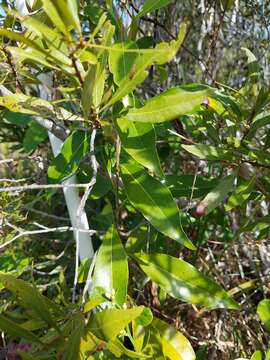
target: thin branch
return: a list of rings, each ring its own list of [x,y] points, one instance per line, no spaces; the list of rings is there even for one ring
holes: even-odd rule
[[[63,227],[59,227],[43,229],[29,231],[25,231],[21,232],[14,237],[10,240],[0,245],[0,250],[4,249],[6,247],[14,242],[19,238],[25,236],[29,236],[39,234],[54,232],[59,232],[76,231],[85,232],[90,234],[91,235],[98,233],[94,230],[90,230],[80,229],[72,227],[65,226]]]
[[[86,188],[90,185],[88,184],[83,183],[83,184],[37,184],[33,184],[17,186],[4,187],[0,187],[0,192],[13,192],[18,191],[16,192],[23,191],[35,190],[40,189],[56,189],[73,188],[77,188],[82,187]]]

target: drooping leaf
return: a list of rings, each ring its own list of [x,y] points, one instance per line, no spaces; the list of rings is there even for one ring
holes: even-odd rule
[[[211,309],[218,308],[238,309],[238,304],[233,299],[229,297],[225,290],[219,285],[208,278],[201,273],[194,267],[190,264],[180,259],[164,254],[155,253],[149,254],[144,253],[134,255],[139,262],[139,265],[149,278],[157,284],[173,297],[180,299],[192,304],[203,306]]]
[[[101,246],[98,253],[96,261],[94,274],[93,279],[93,288],[97,287],[101,287],[107,292],[111,294],[114,292],[115,294],[115,301],[118,305],[122,306],[125,300],[127,292],[128,278],[128,268],[127,257],[117,231],[113,224],[108,230],[105,235]]]
[[[58,156],[54,158],[51,164],[48,169],[48,177],[51,182],[58,182],[71,175],[75,173],[79,166],[81,160],[83,156],[85,156],[89,149],[90,138],[88,133],[83,131],[76,131],[68,137],[65,141],[62,146],[61,152]]]
[[[152,125],[147,123],[132,122],[128,121],[124,118],[120,118],[122,119],[118,119],[116,123],[118,132],[123,146],[126,152],[131,156],[139,163],[150,170],[158,175],[158,176],[163,177],[163,172],[160,163],[155,144],[156,138],[154,129]]]
[[[138,317],[142,312],[144,308],[143,306],[139,306],[134,308],[125,310],[111,309],[104,310],[100,312],[93,314],[87,326],[87,332],[91,332],[98,338],[107,342],[115,338],[120,332],[122,330],[132,321]]]
[[[193,349],[190,343],[186,337],[172,326],[169,325],[165,322],[155,317],[151,325],[154,328],[160,333],[162,344],[164,354],[166,358],[173,360],[195,360],[195,354]]]
[[[140,17],[141,17],[145,15],[150,12],[157,10],[165,6],[166,6],[172,2],[174,0],[155,0],[157,1],[150,0],[146,0],[144,3],[142,8],[138,15]]]
[[[127,158],[120,163],[121,171],[121,175],[128,198],[132,205],[137,209],[142,212],[143,216],[159,231],[165,235],[177,241],[187,247],[193,250],[196,249],[183,230],[180,221],[179,210],[168,188],[163,184],[154,178],[147,174],[141,166],[130,159]]]
[[[219,184],[212,191],[207,194],[205,198],[201,201],[197,207],[197,214],[200,215],[206,215],[210,213],[212,211],[224,201],[229,193],[233,190],[234,186],[235,178],[235,174],[232,174],[221,180]]]
[[[192,114],[196,112],[200,109],[200,105],[206,100],[210,92],[208,89],[200,85],[186,85],[188,86],[175,87],[163,93],[148,100],[143,107],[136,109],[130,109],[128,113],[124,116],[127,120],[132,121],[155,123],[159,123],[175,119],[182,115]]]

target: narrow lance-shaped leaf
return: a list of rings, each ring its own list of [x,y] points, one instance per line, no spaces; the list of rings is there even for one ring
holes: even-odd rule
[[[100,247],[97,257],[93,279],[93,289],[96,287],[101,287],[108,293],[112,294],[114,289],[115,295],[115,301],[120,307],[124,303],[126,296],[127,292],[128,276],[128,268],[127,257],[117,231],[114,225],[112,225],[104,236],[102,244]]]
[[[190,264],[180,259],[164,254],[153,253],[149,254],[136,254],[135,256],[139,263],[139,265],[149,278],[156,283],[174,298],[180,299],[192,304],[203,306],[211,309],[218,308],[238,309],[238,304],[233,299],[229,297],[225,290],[220,286],[205,276]]]
[[[128,113],[124,116],[127,120],[133,121],[155,123],[159,123],[175,119],[182,115],[192,114],[200,110],[200,106],[207,98],[210,92],[211,91],[204,86],[198,85],[190,85],[186,86],[176,87],[146,101],[145,105],[143,107],[139,108],[130,109]]]
[[[162,344],[164,354],[166,358],[173,360],[195,360],[196,357],[193,349],[190,343],[186,337],[182,333],[178,331],[172,326],[161,320],[155,317],[151,325],[154,329],[160,333]]]
[[[221,181],[216,188],[215,188],[209,193],[206,196],[199,204],[197,207],[196,212],[198,216],[206,215],[210,213],[212,211],[223,202],[226,198],[229,192],[230,192],[234,189],[235,174],[231,174]]]
[[[163,177],[163,171],[162,171],[155,143],[156,140],[155,131],[152,124],[146,123],[132,122],[128,121],[124,118],[116,120],[117,129],[123,146],[126,152],[131,156],[139,163],[150,170],[158,175],[158,176]]]
[[[125,310],[111,309],[104,310],[100,312],[93,314],[87,326],[87,332],[91,332],[98,338],[105,341],[109,341],[117,336],[128,324],[139,316],[142,312],[144,308],[143,306],[137,307]]]
[[[182,227],[179,214],[179,210],[168,188],[163,184],[149,175],[147,173],[139,164],[130,159],[124,158],[120,165],[121,169],[121,175],[128,198],[132,205],[137,209],[142,212],[143,215],[158,231],[182,244],[190,249],[194,250],[195,248],[191,241],[189,240]]]

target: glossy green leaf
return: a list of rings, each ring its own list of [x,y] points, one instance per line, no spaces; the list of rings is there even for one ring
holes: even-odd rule
[[[190,197],[192,194],[192,198],[198,198],[204,196],[210,192],[214,188],[218,185],[218,179],[211,179],[206,177],[200,176],[195,177],[194,175],[167,175],[165,179],[166,179],[166,184],[169,188],[171,192],[174,197]]]
[[[263,322],[266,328],[270,331],[270,301],[269,299],[265,299],[259,302],[257,309],[257,312],[261,321]]]
[[[214,160],[232,160],[233,156],[229,151],[217,148],[209,145],[201,144],[188,145],[180,144],[183,149],[201,159]]]
[[[139,316],[143,312],[144,306],[134,307],[135,308],[125,310],[111,309],[104,310],[100,312],[93,314],[87,326],[87,331],[92,333],[98,338],[105,341],[109,341],[115,338],[128,324]]]
[[[162,178],[163,176],[163,172],[160,163],[155,144],[156,140],[155,131],[152,125],[147,123],[131,122],[124,118],[120,118],[122,119],[118,119],[116,123],[118,132],[123,146],[126,152],[131,156],[139,163]]]
[[[220,286],[205,276],[190,264],[180,259],[164,254],[153,253],[149,254],[143,253],[145,254],[136,254],[135,256],[139,263],[139,265],[149,278],[157,284],[173,297],[183,300],[189,303],[206,307],[211,309],[218,308],[238,309],[238,304],[233,299],[229,297],[225,290]]]
[[[150,0],[146,0],[144,3],[142,8],[138,15],[140,17],[141,17],[145,15],[150,12],[157,10],[165,6],[166,6],[172,2],[174,0],[155,0],[157,1]]]
[[[19,325],[15,322],[2,315],[0,315],[0,327],[1,331],[6,332],[10,335],[15,338],[24,339],[29,341],[32,343],[42,344],[42,342],[38,337],[28,330]]]
[[[197,211],[198,215],[207,215],[223,202],[224,202],[229,193],[234,189],[235,178],[235,174],[232,174],[221,180],[219,184],[212,191],[207,194],[205,198],[201,201],[197,207]]]
[[[165,357],[172,360],[195,360],[195,354],[193,349],[190,343],[186,337],[172,326],[169,325],[165,322],[155,317],[151,325],[153,327],[159,332],[161,337],[163,350]]]
[[[102,287],[106,293],[113,294],[115,297],[115,302],[121,306],[125,301],[127,292],[128,278],[128,266],[127,257],[117,231],[114,225],[112,225],[105,234],[97,256],[93,280],[93,288],[98,287]]]
[[[141,166],[130,159],[125,159],[120,163],[121,171],[121,175],[128,198],[132,205],[141,212],[146,219],[159,231],[165,235],[175,240],[189,248],[194,250],[195,248],[191,241],[188,238],[182,228],[179,214],[179,210],[168,188],[156,179],[147,174],[147,173]]]
[[[58,156],[54,158],[51,164],[48,169],[48,177],[51,182],[58,182],[71,175],[75,173],[79,166],[82,157],[86,155],[90,151],[89,148],[90,138],[88,133],[83,131],[76,131],[68,137],[65,141],[62,146],[61,152]]]
[[[143,107],[136,109],[130,109],[128,113],[124,116],[127,120],[132,121],[155,123],[159,123],[175,119],[182,115],[192,114],[196,112],[200,109],[200,105],[206,100],[210,91],[203,86],[197,85],[186,85],[188,86],[175,87],[165,92],[146,101],[145,105]]]

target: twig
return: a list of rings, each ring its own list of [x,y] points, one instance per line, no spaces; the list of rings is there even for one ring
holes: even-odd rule
[[[86,232],[92,235],[97,233],[96,232],[95,230],[90,230],[80,229],[72,227],[65,226],[63,227],[59,227],[43,229],[29,231],[25,231],[21,232],[14,237],[10,240],[0,245],[0,250],[4,249],[7,246],[13,243],[14,241],[23,236],[27,236],[45,233],[55,232],[59,232],[74,231]]]
[[[0,187],[0,192],[7,192],[24,191],[42,189],[56,189],[71,188],[88,187],[88,184],[83,183],[83,184],[37,184],[33,184],[17,186],[4,187]]]

